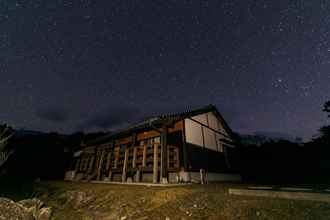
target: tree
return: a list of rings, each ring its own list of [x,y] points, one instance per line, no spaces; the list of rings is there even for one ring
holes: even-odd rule
[[[0,127],[0,168],[8,159],[13,152],[13,150],[12,149],[8,149],[8,147],[7,147],[9,139],[12,137],[14,133],[10,127],[9,128],[6,124],[1,126]]]
[[[329,113],[328,117],[330,117],[330,105],[330,101],[327,101],[324,105],[323,111],[327,113]]]
[[[326,140],[330,142],[329,139],[330,141],[330,125],[326,126],[324,126],[320,128],[320,132],[322,137],[326,139]],[[330,117],[330,101],[328,101],[324,104],[323,111],[329,114],[328,117]]]

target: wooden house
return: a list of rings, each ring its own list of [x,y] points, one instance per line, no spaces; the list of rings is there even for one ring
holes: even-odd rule
[[[85,180],[113,181],[120,182],[141,182],[164,183],[193,182],[201,182],[203,179],[208,181],[235,180],[239,180],[240,176],[233,171],[231,165],[228,154],[231,150],[235,148],[235,143],[233,137],[233,133],[215,106],[210,105],[205,107],[174,114],[162,115],[149,118],[141,123],[132,126],[124,130],[101,137],[88,143],[84,149],[75,153],[73,169],[67,173],[66,179]]]

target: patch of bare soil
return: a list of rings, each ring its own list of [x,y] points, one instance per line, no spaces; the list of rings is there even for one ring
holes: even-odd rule
[[[164,220],[203,219],[217,220],[248,219],[270,219],[289,220],[315,219],[319,220],[326,219],[330,219],[330,204],[318,202],[260,198],[254,197],[245,197],[228,195],[228,187],[239,187],[239,185],[223,184],[196,185],[177,187],[154,187],[98,184],[61,182],[42,182],[36,187],[40,198],[53,208],[54,219],[79,220],[79,219],[88,220],[110,220],[114,219],[127,220],[155,220],[160,219]]]

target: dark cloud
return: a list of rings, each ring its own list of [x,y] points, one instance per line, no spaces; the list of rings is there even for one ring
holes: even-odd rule
[[[110,109],[97,115],[83,122],[78,128],[80,130],[85,130],[98,129],[96,130],[102,129],[100,130],[114,129],[126,126],[139,120],[142,119],[142,115],[140,110],[136,108],[132,108],[127,106],[119,106],[121,107],[117,107],[107,108]]]
[[[64,110],[53,108],[49,108],[51,107],[44,109],[37,110],[36,115],[40,118],[51,122],[58,123],[64,122],[68,121],[69,117],[69,114]]]

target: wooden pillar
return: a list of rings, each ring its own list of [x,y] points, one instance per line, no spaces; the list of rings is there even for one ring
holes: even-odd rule
[[[124,161],[122,175],[122,182],[126,182],[126,179],[127,165],[129,153],[129,149],[126,145],[125,152]]]
[[[101,174],[102,170],[103,160],[105,152],[103,150],[100,157],[100,160],[98,164],[97,179],[98,180],[102,179],[101,178]]]
[[[153,183],[157,183],[158,181],[158,144],[154,144],[154,148],[153,161]]]
[[[143,154],[142,167],[146,167],[147,152],[147,146],[148,145],[144,144],[143,149]]]
[[[85,158],[84,157],[82,158],[81,159],[79,167],[79,170],[82,171],[83,169],[84,164],[85,162]]]
[[[112,154],[111,149],[108,153],[107,160],[106,169],[109,170],[110,168],[111,162],[111,158]]]
[[[136,162],[137,148],[135,146],[137,137],[136,133],[133,133],[132,136],[132,146],[131,146],[133,149],[133,154],[132,163],[132,167],[135,168],[136,166]]]
[[[81,159],[79,157],[76,162],[75,171],[75,173],[78,173],[79,171],[80,163]]]
[[[141,176],[141,170],[139,169],[136,171],[135,182],[140,182]]]
[[[183,125],[182,146],[183,150],[182,148],[183,163],[184,171],[188,172],[188,153],[186,141],[186,137],[185,124],[185,120],[183,120]]]
[[[92,156],[90,162],[88,166],[88,170],[87,173],[92,173],[93,169],[93,167],[95,156]]]
[[[167,138],[168,130],[167,126],[163,126],[161,136],[161,166],[160,171],[161,183],[167,183],[168,165],[168,151]]]
[[[135,168],[136,166],[136,161],[137,151],[137,147],[134,147],[133,145],[133,152],[132,167]]]

